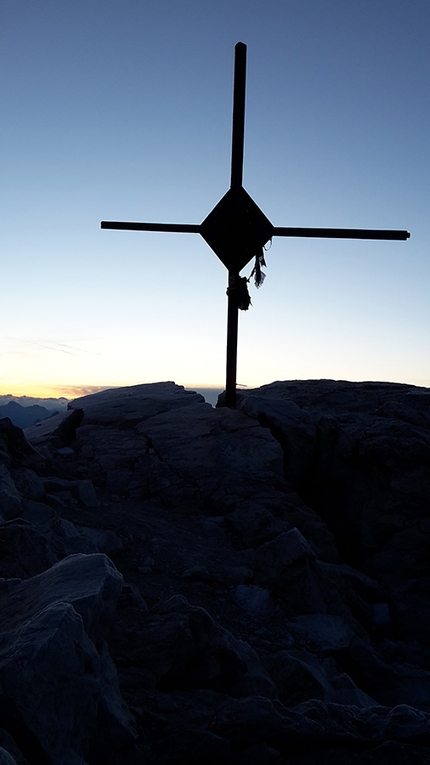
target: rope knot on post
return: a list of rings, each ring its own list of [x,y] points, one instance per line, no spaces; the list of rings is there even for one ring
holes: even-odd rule
[[[233,297],[236,293],[237,306],[239,310],[247,311],[252,304],[248,289],[248,284],[249,278],[237,276],[235,283],[227,288],[226,293],[228,297]]]

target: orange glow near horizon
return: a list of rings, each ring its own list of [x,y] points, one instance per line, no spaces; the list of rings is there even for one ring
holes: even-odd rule
[[[30,398],[65,398],[71,400],[112,388],[127,387],[140,384],[146,384],[158,381],[140,381],[138,382],[129,382],[121,384],[89,385],[61,385],[59,384],[14,382],[6,384],[0,384],[0,396],[6,396],[19,397],[26,396]],[[188,389],[212,389],[216,390],[223,389],[223,385],[189,384],[179,383]]]
[[[58,398],[63,397],[68,399],[72,399],[93,393],[99,392],[113,386],[106,385],[104,386],[76,386],[40,384],[12,383],[5,386],[0,386],[0,396],[4,396],[9,395],[15,397],[26,396],[32,398]]]

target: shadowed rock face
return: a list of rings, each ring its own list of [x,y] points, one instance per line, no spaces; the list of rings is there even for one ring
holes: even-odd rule
[[[267,426],[283,445],[286,473],[293,486],[307,504],[318,512],[335,534],[337,543],[344,557],[374,571],[389,568],[390,560],[393,576],[401,566],[403,576],[418,574],[420,564],[422,576],[428,573],[428,549],[426,545],[430,490],[430,391],[412,386],[388,383],[347,383],[349,382],[319,381],[275,383],[243,394],[240,409]]]
[[[280,382],[241,394],[238,411],[211,408],[201,397],[169,382],[115,389],[75,400],[67,413],[26,431],[30,442],[7,419],[0,422],[0,762],[19,765],[117,765],[184,765],[204,763],[288,765],[428,763],[430,759],[429,545],[430,449],[430,390],[392,383]]]
[[[122,587],[122,577],[105,555],[77,555],[68,557],[43,573],[23,581],[16,579],[3,580],[0,590],[0,632],[2,636],[0,652],[0,712],[2,723],[30,762],[83,762],[89,751],[89,730],[92,738],[91,746],[102,756],[108,741],[114,750],[133,741],[135,736],[131,716],[120,695],[115,669],[104,647],[104,639]]]

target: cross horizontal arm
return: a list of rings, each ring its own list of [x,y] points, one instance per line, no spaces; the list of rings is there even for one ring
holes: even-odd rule
[[[410,232],[403,230],[377,230],[355,229],[310,228],[278,227],[273,227],[273,236],[296,237],[333,238],[356,239],[391,240],[407,240],[410,236]]]
[[[187,224],[174,224],[152,223],[129,222],[107,221],[102,221],[100,225],[102,229],[112,229],[138,231],[172,232],[178,233],[200,233],[201,225]]]

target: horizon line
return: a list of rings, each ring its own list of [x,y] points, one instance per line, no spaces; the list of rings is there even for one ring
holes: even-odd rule
[[[105,390],[132,387],[139,385],[155,384],[159,382],[172,382],[183,387],[188,390],[196,390],[221,391],[225,390],[225,384],[211,384],[199,383],[195,384],[185,383],[177,383],[171,380],[158,380],[156,381],[134,382],[98,385],[55,385],[35,385],[19,383],[15,385],[0,386],[0,398],[32,398],[36,399],[63,398],[70,401],[85,396],[94,394]],[[358,380],[352,380],[336,378],[337,381],[352,382],[352,383],[369,382],[393,383],[430,388],[430,378],[415,378],[411,380],[380,380],[367,378]],[[237,384],[237,389],[247,389],[258,388],[276,382],[284,382],[299,381],[298,378],[290,378],[282,380],[273,380],[264,383],[251,385]],[[313,378],[309,377],[300,379],[300,381],[320,379],[336,379],[334,378]],[[14,394],[10,391],[15,388]]]

